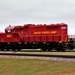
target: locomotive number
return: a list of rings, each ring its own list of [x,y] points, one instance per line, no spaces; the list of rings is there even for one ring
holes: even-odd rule
[[[11,35],[7,35],[7,37],[11,37]]]

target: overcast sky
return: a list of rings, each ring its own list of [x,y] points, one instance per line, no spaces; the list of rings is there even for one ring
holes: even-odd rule
[[[22,25],[28,23],[33,23],[37,24],[41,23],[45,24],[43,23],[47,24],[56,23],[64,23],[68,24],[68,34],[75,34],[75,0],[0,0],[0,31],[3,31],[4,29],[5,28],[9,25],[20,25],[20,24]]]

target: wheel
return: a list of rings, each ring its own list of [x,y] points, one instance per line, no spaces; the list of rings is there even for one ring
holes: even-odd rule
[[[46,50],[47,49],[43,47],[42,50],[43,51],[45,52]]]
[[[50,47],[48,47],[48,51],[50,52],[52,48]]]
[[[56,45],[58,46],[55,46],[55,48],[58,52],[62,50],[61,46],[60,45]]]
[[[17,50],[20,51],[20,49]]]
[[[1,51],[4,51],[3,47],[2,49],[1,47]]]

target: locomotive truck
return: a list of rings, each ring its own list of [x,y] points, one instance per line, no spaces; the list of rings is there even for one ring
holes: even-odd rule
[[[66,50],[68,41],[68,31],[67,24],[63,23],[58,23],[56,24],[36,24],[38,25],[32,24],[26,24],[22,25],[18,26],[20,25],[13,26],[9,25],[6,29],[5,27],[5,31],[4,33],[0,33],[0,50],[3,51],[4,51],[5,48],[8,52],[11,48],[14,52],[16,49],[19,51],[22,49],[37,49],[39,48],[43,51],[51,51],[52,49],[56,49],[58,51],[62,51]]]

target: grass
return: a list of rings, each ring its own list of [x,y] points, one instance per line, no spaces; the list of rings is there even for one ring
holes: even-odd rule
[[[48,61],[43,60],[39,60],[33,59],[34,60],[28,59],[0,59],[0,75],[75,75],[75,62],[66,62],[54,61],[46,60]]]

